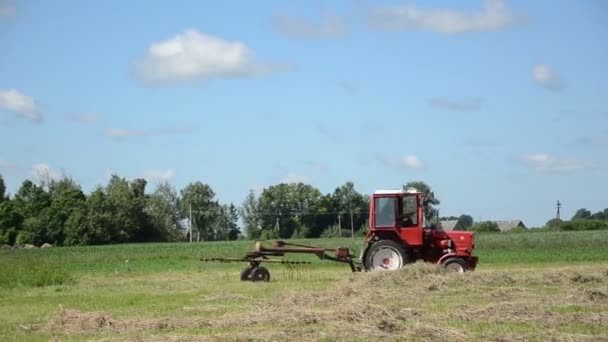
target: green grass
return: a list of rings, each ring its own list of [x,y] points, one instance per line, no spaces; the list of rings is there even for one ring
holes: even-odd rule
[[[16,253],[2,256],[0,260],[0,288],[31,287],[37,287],[55,285],[62,285],[72,283],[74,278],[64,267],[61,263],[56,263],[50,262],[42,256],[25,253],[16,252]]]
[[[36,272],[39,268],[35,264],[48,265],[71,274],[103,274],[127,272],[127,259],[131,270],[137,272],[194,271],[217,267],[210,264],[203,265],[198,259],[209,257],[241,257],[254,246],[252,241],[233,241],[227,242],[132,244],[56,248],[33,250],[0,250],[0,271],[11,273],[16,272],[25,273]],[[529,265],[550,263],[599,262],[608,261],[608,231],[587,231],[585,232],[551,232],[504,234],[477,234],[475,254],[480,258],[479,267],[502,265],[521,264]],[[358,257],[363,239],[359,237],[354,239],[348,238],[292,240],[297,243],[332,247],[345,246],[351,248]],[[301,255],[290,255],[288,259],[312,261],[314,266],[344,267],[344,265],[318,260],[315,256]]]
[[[80,340],[106,338],[113,339],[144,339],[151,336],[196,336],[200,334],[232,337],[250,334],[263,338],[284,340],[277,327],[290,332],[290,338],[303,339],[311,336],[331,340],[339,327],[330,319],[309,325],[296,321],[283,321],[280,315],[273,321],[262,321],[235,327],[225,327],[216,322],[233,321],[233,317],[258,318],[298,303],[303,308],[292,312],[340,312],[351,307],[364,308],[367,295],[390,295],[382,291],[395,291],[397,302],[387,305],[386,310],[422,303],[426,316],[395,325],[401,329],[412,329],[422,323],[421,330],[407,333],[424,337],[428,331],[426,323],[463,332],[473,339],[486,340],[511,334],[532,339],[550,330],[551,336],[566,338],[579,335],[600,336],[608,332],[606,324],[592,324],[594,315],[608,315],[608,288],[605,284],[608,277],[608,232],[587,231],[502,234],[477,234],[475,252],[480,258],[478,269],[470,278],[445,280],[434,275],[407,273],[403,277],[386,278],[382,283],[370,283],[369,274],[352,275],[347,265],[317,259],[309,255],[289,255],[287,259],[311,261],[311,265],[269,265],[272,275],[271,283],[253,284],[238,281],[238,274],[244,264],[203,263],[198,259],[206,257],[239,257],[252,248],[253,241],[185,243],[134,244],[23,250],[0,250],[0,330],[0,340]],[[109,330],[83,331],[75,334],[43,328],[64,308],[85,313],[102,312],[120,320],[150,320],[168,317],[183,321],[202,319],[214,322],[210,327],[193,325],[167,330],[126,331],[123,336]],[[433,317],[468,310],[479,310],[514,300],[522,305],[538,302],[537,320],[549,310],[559,317],[570,317],[571,323],[551,323],[548,327],[524,321],[485,321],[482,315],[471,322],[449,317],[437,323]],[[363,240],[359,238],[294,240],[298,243],[331,247],[348,246],[358,255]],[[327,303],[339,297],[352,284],[355,295],[333,304]],[[590,290],[599,293],[593,300],[586,298]],[[373,335],[360,335],[362,340],[378,337]],[[435,290],[428,291],[429,284],[437,285]],[[402,283],[409,278],[413,283]],[[442,336],[429,336],[431,340]]]

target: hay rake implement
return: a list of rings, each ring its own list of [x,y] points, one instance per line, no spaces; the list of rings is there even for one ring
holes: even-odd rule
[[[327,260],[344,263],[348,264],[352,272],[360,272],[362,268],[360,263],[355,261],[349,249],[344,247],[334,248],[301,245],[278,240],[272,242],[272,247],[266,247],[256,240],[253,251],[247,252],[245,256],[241,258],[201,258],[201,261],[208,262],[246,262],[250,265],[241,271],[240,276],[241,281],[251,281],[253,282],[270,280],[270,273],[268,269],[260,264],[262,263],[297,264],[311,264],[311,262],[305,261],[293,261],[277,259],[272,259],[269,257],[282,257],[286,254],[313,254],[322,260]]]

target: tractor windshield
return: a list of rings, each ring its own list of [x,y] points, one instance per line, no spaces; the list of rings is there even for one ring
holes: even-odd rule
[[[406,196],[401,198],[399,202],[399,219],[401,227],[413,227],[418,225],[417,208],[417,201],[415,196]]]
[[[376,226],[384,226],[391,227],[395,226],[396,198],[390,197],[380,197],[375,199],[375,222]]]

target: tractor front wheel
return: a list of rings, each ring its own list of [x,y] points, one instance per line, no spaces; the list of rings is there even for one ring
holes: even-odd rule
[[[405,264],[409,262],[409,257],[404,247],[400,244],[391,240],[381,240],[369,246],[364,262],[365,269],[370,271],[383,270],[396,270],[400,268]]]
[[[467,268],[466,262],[461,258],[455,257],[454,258],[450,258],[443,262],[443,265],[448,272],[464,273]]]

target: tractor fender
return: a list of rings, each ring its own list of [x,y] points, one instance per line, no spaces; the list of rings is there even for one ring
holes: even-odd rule
[[[437,264],[441,264],[446,260],[451,257],[457,257],[459,256],[455,253],[450,253],[443,255],[437,262]]]

